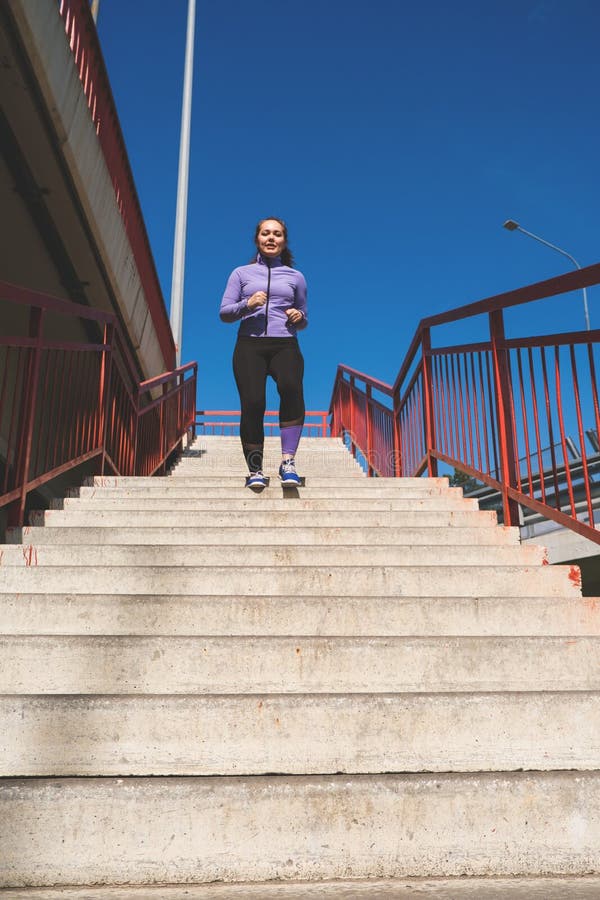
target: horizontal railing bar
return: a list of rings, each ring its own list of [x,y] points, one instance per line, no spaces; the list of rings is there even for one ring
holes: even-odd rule
[[[509,349],[531,348],[556,346],[567,346],[573,344],[587,344],[596,341],[600,341],[600,330],[590,331],[582,331],[527,338],[515,338],[505,339],[502,343],[503,346]]]
[[[21,496],[22,489],[21,486],[18,487],[10,491],[0,495],[0,508],[17,499]]]
[[[172,386],[167,393],[161,395],[141,408],[138,409],[138,415],[141,417],[156,408],[164,404],[168,400],[178,394],[180,394],[186,390],[188,385],[192,381],[190,380],[181,384]]]
[[[35,338],[25,337],[0,336],[0,346],[7,346],[25,349],[38,348],[43,351],[51,350],[85,352],[105,352],[111,350],[110,345],[104,344],[85,343],[58,341],[50,341],[43,338],[39,340]]]
[[[426,355],[431,357],[436,356],[441,356],[453,354],[473,353],[490,351],[491,343],[488,341],[461,345],[432,348],[426,352]]]
[[[196,416],[215,415],[220,415],[241,416],[241,410],[196,410]],[[305,416],[321,416],[329,414],[327,410],[319,411],[306,411]],[[266,410],[264,416],[279,416],[279,410]]]
[[[428,464],[428,460],[427,455],[424,455],[416,465],[415,470],[415,477],[420,477],[426,469]]]
[[[412,376],[410,381],[405,390],[403,395],[399,398],[398,407],[402,408],[408,397],[411,393],[418,379],[422,374],[423,369],[421,361],[416,368]]]
[[[379,391],[389,396],[392,396],[392,386],[388,384],[359,371],[342,364],[338,365],[338,373],[344,373],[359,379]]]
[[[393,416],[393,411],[388,407],[384,406],[383,403],[375,398],[369,397],[365,394],[366,399],[369,406],[376,409],[389,416]]]
[[[102,447],[96,447],[96,448],[78,456],[78,457],[52,469],[52,470],[26,482],[21,486],[17,492],[17,497],[25,487],[26,493],[28,493],[69,470],[77,467],[102,453]],[[0,505],[4,505],[10,501],[10,495],[4,495],[0,497]]]
[[[193,370],[197,368],[197,363],[192,362],[177,368],[170,372],[166,372],[160,375],[155,376],[140,383],[139,388],[140,392],[146,391],[151,389]]]
[[[469,466],[462,461],[458,460],[435,449],[430,450],[431,455],[440,461],[444,462],[475,478],[479,481],[481,481],[493,488],[497,491],[501,491],[501,482],[495,479],[491,476]]]
[[[551,519],[567,528],[596,543],[600,544],[600,532],[591,526],[584,523],[577,519],[572,517],[549,505],[538,501],[528,496],[509,486],[505,489],[515,501],[541,514],[544,519]]]
[[[4,281],[0,281],[0,300],[8,301],[20,305],[47,310],[63,315],[75,316],[81,318],[93,320],[104,323],[116,323],[116,314],[58,298],[54,296],[18,286]]]
[[[600,282],[600,262],[584,268],[564,274],[514,290],[506,292],[422,319],[418,327],[417,332],[443,324],[447,324],[467,318],[530,303],[534,301],[548,298],[594,285]]]
[[[105,450],[104,455],[105,461],[107,461],[110,466],[115,474],[119,474],[119,470],[117,465],[112,458],[109,452]]]
[[[391,416],[393,412],[390,408],[385,406],[378,400],[376,398],[370,397],[362,390],[354,385],[353,391],[363,397],[364,397],[369,406],[378,410],[389,416]],[[319,423],[306,423],[317,427]]]

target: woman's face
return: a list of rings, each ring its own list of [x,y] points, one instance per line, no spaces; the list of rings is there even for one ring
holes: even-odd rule
[[[265,257],[275,257],[280,255],[286,245],[284,233],[281,223],[276,220],[268,219],[262,223],[257,236],[257,246],[260,253]]]

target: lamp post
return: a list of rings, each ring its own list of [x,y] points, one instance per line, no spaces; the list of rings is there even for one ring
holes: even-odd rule
[[[193,53],[195,22],[195,0],[188,0],[188,10],[183,97],[180,145],[176,215],[170,313],[170,321],[176,348],[176,365],[180,366],[181,360],[184,273],[188,190],[190,138],[193,69]]]
[[[581,269],[580,265],[574,257],[566,251],[538,236],[524,229],[514,220],[508,219],[503,223],[503,227],[509,231],[513,231],[517,230],[550,248],[565,256],[574,264],[577,269]],[[584,311],[586,330],[591,330],[589,315],[587,296],[587,292],[585,286],[581,289],[583,293]]]

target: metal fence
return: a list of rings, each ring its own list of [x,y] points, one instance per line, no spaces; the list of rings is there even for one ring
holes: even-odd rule
[[[0,508],[8,507],[9,525],[23,525],[27,494],[72,468],[93,460],[96,471],[125,475],[151,475],[162,470],[169,456],[194,427],[197,368],[195,362],[141,383],[115,315],[0,282],[0,314],[3,323],[0,338]]]
[[[240,421],[240,410],[198,410],[196,414],[196,429],[199,434],[222,435],[239,435]],[[306,436],[328,437],[329,433],[329,427],[328,420],[329,412],[324,410],[306,412],[303,433]],[[265,414],[264,425],[266,435],[272,436],[279,433],[279,415],[277,410],[267,410]]]
[[[331,403],[332,435],[348,434],[353,452],[363,454],[370,475],[387,476],[437,474],[439,461],[500,492],[505,524],[519,524],[519,504],[600,544],[591,464],[595,470],[596,455],[585,447],[600,431],[600,413],[598,383],[600,330],[507,338],[505,332],[505,310],[599,283],[600,264],[422,320],[393,386],[342,365],[338,367]],[[488,335],[478,342],[432,347],[432,334],[437,327],[485,315]]]

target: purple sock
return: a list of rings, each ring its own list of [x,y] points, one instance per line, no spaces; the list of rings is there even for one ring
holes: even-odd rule
[[[294,457],[300,440],[303,426],[301,425],[293,425],[280,428],[282,455]]]

